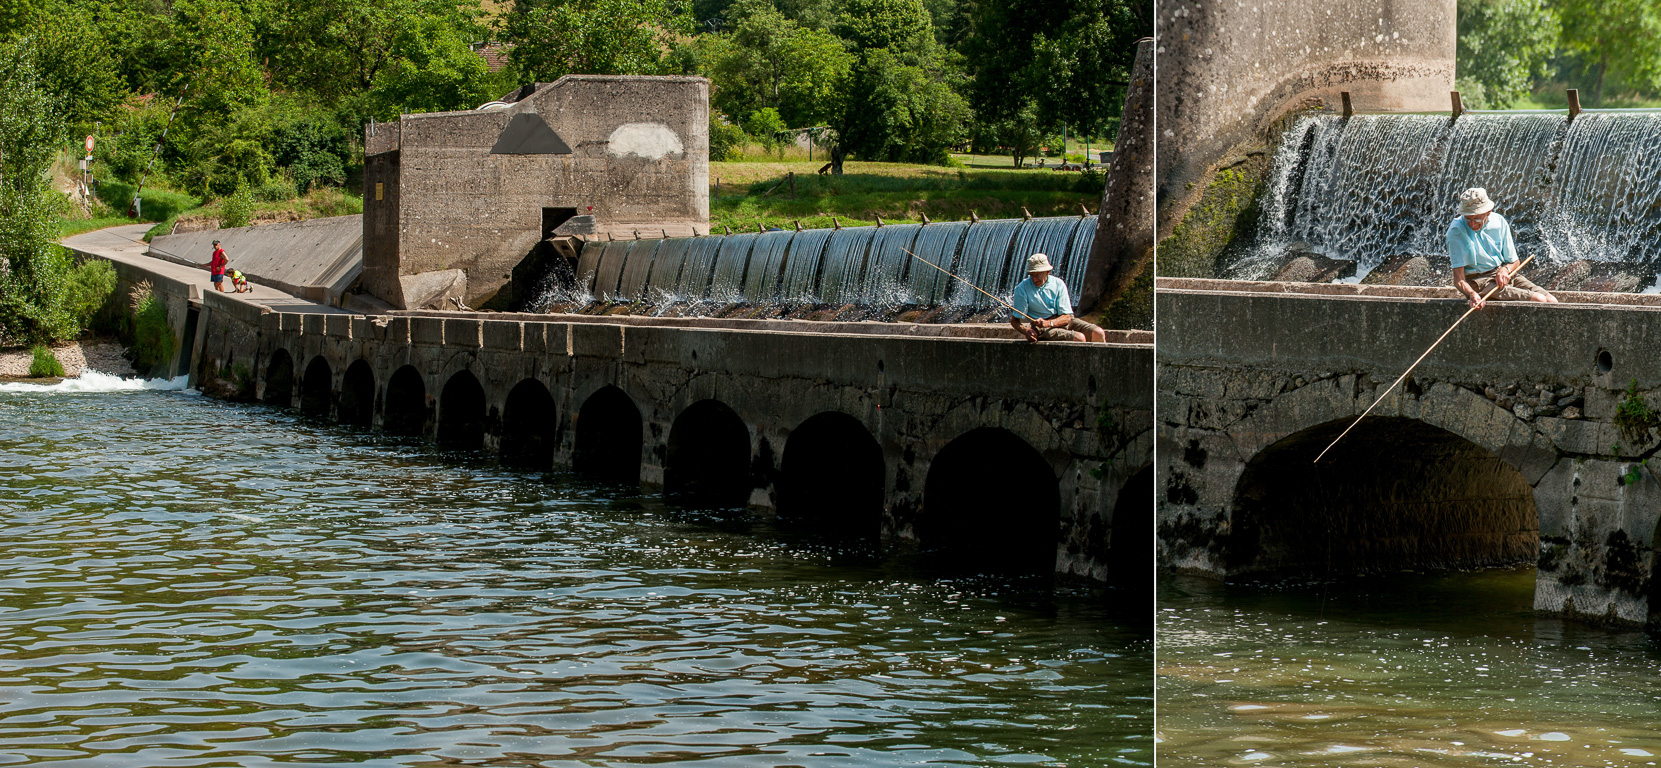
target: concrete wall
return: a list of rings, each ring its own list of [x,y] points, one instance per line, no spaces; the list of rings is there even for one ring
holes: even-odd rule
[[[632,237],[636,228],[650,235],[708,233],[708,81],[701,78],[566,76],[504,109],[402,116],[398,123],[366,127],[365,217],[365,285],[373,294],[399,308],[414,308],[445,292],[456,269],[466,281],[454,291],[470,306],[484,306],[511,284],[512,269],[543,240],[543,208],[569,208],[594,217],[596,233]],[[524,154],[491,152],[512,120],[535,114],[562,139],[570,152]],[[382,185],[381,200],[375,200],[376,185]],[[386,232],[395,217],[396,230]]]
[[[349,365],[366,360],[374,373],[377,424],[387,403],[387,382],[402,366],[415,366],[423,379],[432,425],[445,419],[438,393],[465,370],[481,382],[488,405],[487,448],[497,448],[513,416],[507,412],[507,396],[521,381],[539,381],[556,400],[555,417],[541,428],[558,444],[552,463],[570,465],[575,447],[576,415],[591,396],[607,387],[618,387],[633,401],[644,419],[640,479],[653,485],[664,482],[668,439],[679,416],[695,403],[715,399],[735,410],[749,433],[753,506],[775,506],[780,463],[794,430],[811,417],[829,411],[855,417],[881,447],[885,465],[883,535],[894,548],[914,545],[932,458],[953,440],[981,427],[1005,429],[1035,450],[1059,481],[1062,510],[1056,549],[1057,572],[1098,580],[1107,578],[1115,505],[1128,480],[1152,463],[1152,347],[1145,345],[1030,344],[1010,341],[854,336],[529,321],[509,316],[498,320],[412,316],[380,317],[272,313],[255,319],[216,315],[203,340],[198,376],[205,393],[270,400],[266,368],[281,355],[291,360],[296,381],[316,358],[328,362],[336,409]],[[252,389],[230,374],[237,364],[251,365],[260,379]],[[298,393],[284,393],[278,404],[298,402]]]
[[[149,252],[153,256],[191,266],[207,262],[211,257],[213,240],[221,240],[232,268],[238,269],[256,283],[273,287],[295,296],[339,306],[341,297],[358,277],[362,267],[362,238],[365,225],[357,215],[335,217],[168,235],[154,238]]]
[[[1329,528],[1342,570],[1350,553],[1387,551],[1390,525],[1378,525],[1405,501],[1429,503],[1462,515],[1505,517],[1513,475],[1531,489],[1535,518],[1527,527],[1485,531],[1495,542],[1538,534],[1536,607],[1540,612],[1640,625],[1661,614],[1649,601],[1657,566],[1657,523],[1661,521],[1661,483],[1636,463],[1661,447],[1661,437],[1652,428],[1639,437],[1622,432],[1616,415],[1633,382],[1646,409],[1661,409],[1661,359],[1653,354],[1653,339],[1661,330],[1661,307],[1500,304],[1468,318],[1368,419],[1390,419],[1440,437],[1435,451],[1405,448],[1388,440],[1402,429],[1352,433],[1339,448],[1361,455],[1348,478],[1330,464],[1313,465],[1313,455],[1376,399],[1466,308],[1458,299],[1351,296],[1184,289],[1162,283],[1158,296],[1158,519],[1161,563],[1166,567],[1225,576],[1244,572],[1242,513],[1254,500],[1247,472],[1278,453],[1283,482],[1321,488],[1330,501],[1316,520]],[[1426,468],[1436,455],[1472,457],[1457,467]],[[1353,524],[1342,522],[1349,508],[1373,519]],[[1363,465],[1375,490],[1360,492]],[[1362,504],[1342,489],[1371,494]],[[1618,479],[1637,468],[1636,483]]]
[[[1264,134],[1289,113],[1306,108],[1338,109],[1340,91],[1350,91],[1357,111],[1432,111],[1449,109],[1456,50],[1456,0],[1428,0],[1373,2],[1362,0],[1274,0],[1246,3],[1205,0],[1179,0],[1157,5],[1156,31],[1159,47],[1158,237],[1167,238],[1228,151],[1244,142],[1261,142]]]

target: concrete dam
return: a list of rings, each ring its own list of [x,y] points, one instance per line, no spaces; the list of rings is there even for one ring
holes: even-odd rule
[[[551,288],[529,310],[593,311],[616,305],[633,306],[648,314],[733,314],[740,307],[750,317],[759,312],[826,319],[892,319],[909,310],[909,317],[939,323],[1008,312],[995,300],[946,275],[946,269],[1007,302],[1029,254],[1045,252],[1070,290],[1077,310],[1098,222],[1093,216],[912,224],[731,234],[725,236],[589,242],[581,250],[572,284]]]

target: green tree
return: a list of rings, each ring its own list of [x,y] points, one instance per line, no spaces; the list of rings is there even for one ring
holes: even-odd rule
[[[1474,108],[1509,108],[1529,93],[1534,80],[1549,77],[1552,73],[1551,60],[1562,32],[1557,12],[1544,0],[1460,0],[1458,7],[1457,83],[1466,104]]]
[[[125,96],[125,85],[116,68],[115,57],[104,30],[94,20],[94,8],[74,3],[57,3],[49,7],[39,18],[36,47],[42,85],[58,97],[64,118],[73,128],[89,131],[94,123],[107,118]]]
[[[467,31],[448,19],[426,17],[401,30],[391,47],[392,57],[376,76],[370,96],[380,120],[394,119],[400,110],[410,112],[445,111],[470,109],[499,96],[497,82],[490,74],[483,59],[470,48]]]
[[[1648,0],[1559,0],[1555,5],[1561,19],[1562,46],[1582,59],[1594,84],[1589,102],[1594,105],[1603,103],[1607,83],[1613,78],[1634,87],[1650,89],[1661,87],[1661,8]]]
[[[840,39],[826,32],[805,28],[777,11],[768,0],[741,0],[728,10],[728,32],[707,36],[706,73],[716,86],[713,100],[718,109],[731,116],[746,116],[763,109],[775,109],[787,125],[801,127],[823,124],[833,112],[837,91],[849,74],[854,59]]]
[[[961,64],[935,41],[929,14],[920,0],[847,0],[837,27],[838,34],[848,41],[856,60],[841,89],[831,124],[838,136],[830,151],[833,170],[839,174],[849,152],[868,160],[922,162],[943,162],[950,147],[962,141],[967,134],[970,107],[956,90],[962,85]]]
[[[22,37],[0,43],[0,344],[41,343],[78,336],[84,321],[82,307],[92,301],[84,289],[97,274],[77,267],[67,253],[53,242],[58,217],[65,199],[49,187],[48,167],[66,132],[57,98],[47,89],[38,67],[38,51],[34,38]]]
[[[988,124],[1007,123],[1027,113],[1046,131],[1058,133],[1063,126],[1092,132],[1118,116],[1124,87],[1135,53],[1135,40],[1152,35],[1151,18],[1136,0],[982,0],[969,15],[970,31],[959,44],[970,73],[968,94],[978,120]]]
[[[509,57],[520,76],[525,81],[551,81],[567,74],[658,74],[669,70],[665,55],[675,35],[691,34],[693,27],[690,5],[683,0],[518,0],[503,20],[500,29],[502,41],[514,45]]]

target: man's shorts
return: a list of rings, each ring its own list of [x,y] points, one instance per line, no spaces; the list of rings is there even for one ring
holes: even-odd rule
[[[1531,300],[1532,295],[1548,293],[1521,275],[1513,275],[1507,287],[1496,292],[1486,300],[1493,301],[1524,301]],[[1472,286],[1479,296],[1483,296],[1496,285],[1491,271],[1480,277],[1467,276],[1467,280]]]
[[[221,283],[225,276],[222,274],[212,274],[211,279],[212,283],[217,284]]]
[[[1074,340],[1073,332],[1083,333],[1087,340],[1091,332],[1101,330],[1098,326],[1079,319],[1075,316],[1065,328],[1047,328],[1037,330],[1039,339],[1046,341],[1070,341]]]

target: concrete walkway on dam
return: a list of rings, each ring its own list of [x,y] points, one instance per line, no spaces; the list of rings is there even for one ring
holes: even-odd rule
[[[106,228],[66,238],[60,243],[76,253],[100,258],[172,280],[188,288],[191,300],[200,300],[201,295],[215,292],[207,269],[194,268],[148,255],[150,246],[141,239],[152,224],[136,224]],[[236,302],[280,312],[339,313],[343,310],[297,297],[271,287],[250,283],[251,291],[243,294],[232,293],[228,287],[223,297]],[[204,263],[210,258],[211,253],[199,254]],[[233,269],[236,265],[235,254],[229,254]],[[179,254],[191,259],[198,254]]]

